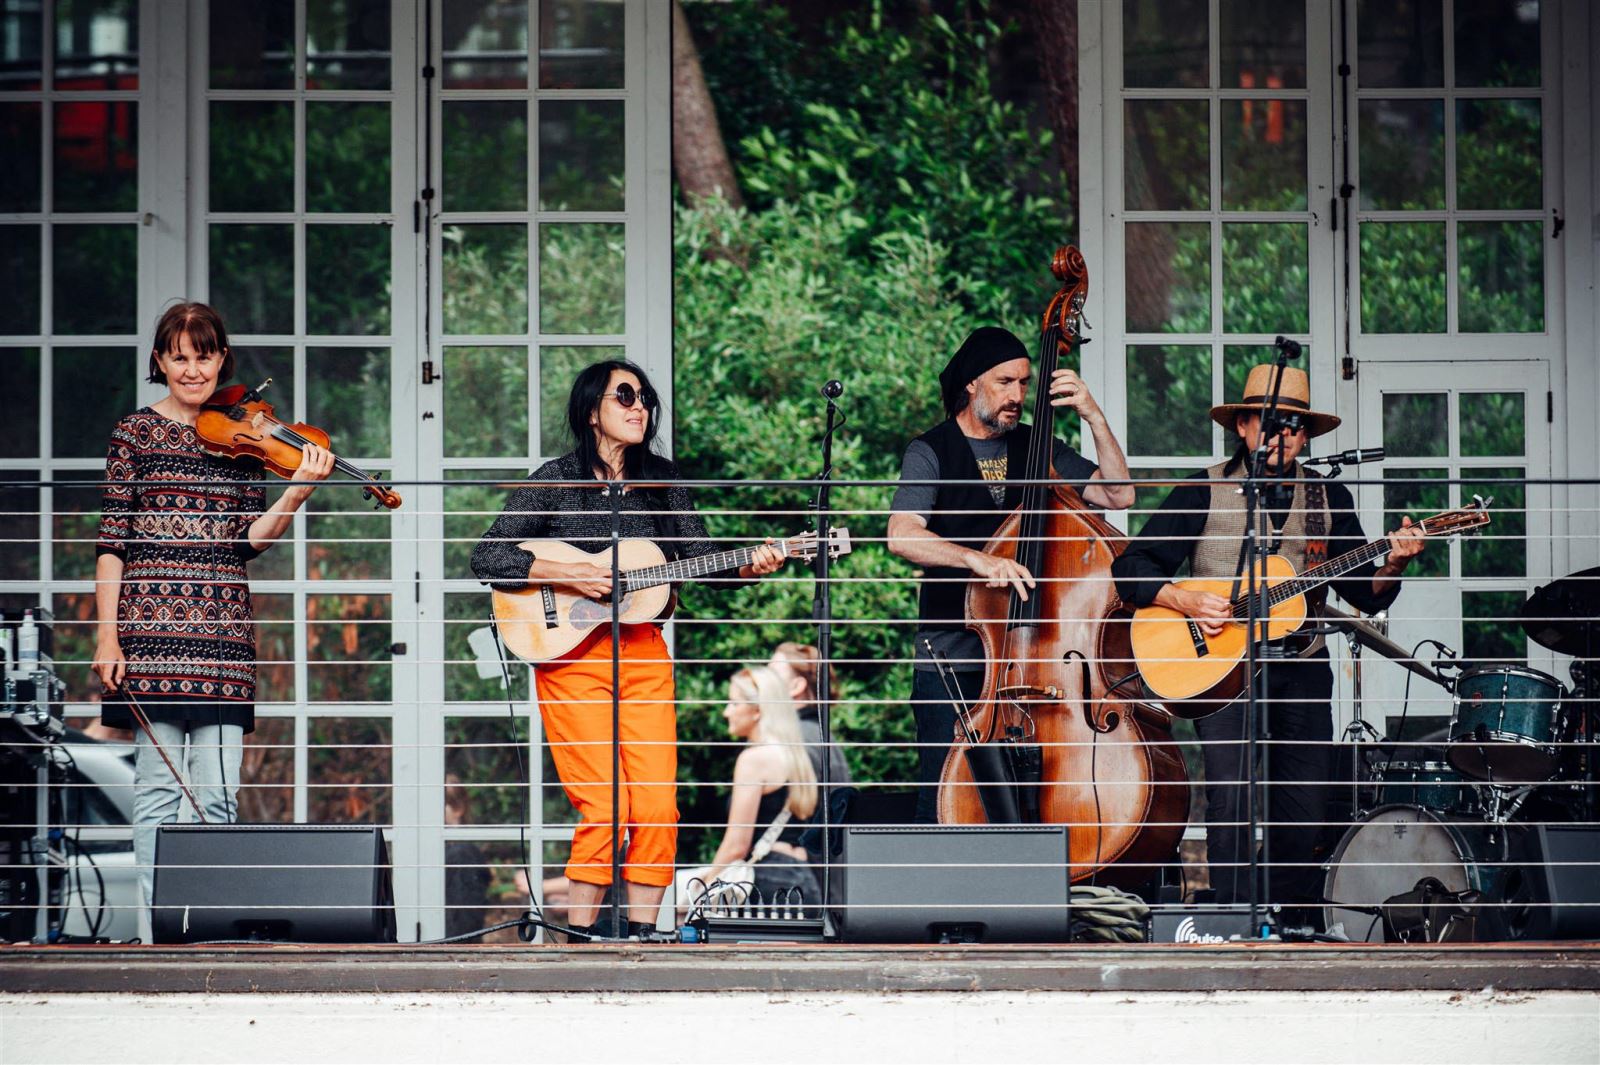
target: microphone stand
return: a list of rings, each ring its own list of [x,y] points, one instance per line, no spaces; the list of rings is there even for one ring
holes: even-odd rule
[[[829,573],[830,553],[830,492],[833,469],[832,446],[834,432],[840,423],[836,401],[843,391],[842,382],[830,379],[820,391],[827,401],[825,430],[822,440],[822,465],[813,506],[817,548],[813,566],[815,578],[812,618],[816,626],[819,668],[816,674],[816,695],[820,741],[822,745],[819,787],[822,818],[820,826],[822,912],[825,938],[833,939],[836,934],[831,905],[831,875],[832,853],[831,824],[831,667],[832,611]]]
[[[1260,822],[1257,758],[1261,739],[1270,739],[1270,728],[1265,736],[1261,716],[1266,702],[1268,659],[1284,657],[1284,650],[1265,646],[1271,607],[1269,587],[1264,579],[1266,560],[1271,555],[1269,517],[1261,499],[1269,454],[1280,435],[1278,411],[1282,379],[1289,359],[1300,354],[1300,345],[1279,335],[1274,343],[1277,351],[1271,388],[1262,410],[1259,435],[1242,488],[1245,498],[1245,540],[1241,547],[1241,563],[1247,586],[1247,667],[1250,677],[1247,706],[1247,849],[1249,857],[1249,913],[1252,930],[1259,932],[1261,901],[1260,866],[1265,863],[1270,878],[1270,848],[1264,835],[1259,855],[1255,836]]]

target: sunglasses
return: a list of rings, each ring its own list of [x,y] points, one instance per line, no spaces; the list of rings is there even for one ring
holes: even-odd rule
[[[624,409],[633,407],[636,401],[641,401],[645,409],[650,410],[656,409],[660,403],[653,388],[647,386],[637,391],[632,384],[622,383],[617,386],[616,391],[603,393],[603,397],[614,397]]]

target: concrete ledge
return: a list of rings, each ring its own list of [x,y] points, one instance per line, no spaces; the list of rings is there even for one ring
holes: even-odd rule
[[[396,946],[124,947],[0,947],[0,993],[206,993],[651,992],[1176,991],[1477,991],[1600,991],[1600,943],[1430,946],[1285,944],[887,947],[837,946],[481,946],[476,948]]]

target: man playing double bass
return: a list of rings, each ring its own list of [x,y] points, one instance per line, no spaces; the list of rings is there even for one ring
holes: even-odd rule
[[[1169,583],[1187,561],[1193,578],[1232,579],[1240,574],[1246,514],[1239,481],[1262,437],[1262,413],[1276,367],[1263,363],[1248,374],[1243,402],[1212,407],[1211,418],[1243,439],[1233,456],[1176,487],[1112,567],[1119,595],[1130,606],[1157,604],[1191,617],[1206,637],[1217,636],[1233,618],[1230,599]],[[1324,815],[1332,764],[1331,670],[1323,637],[1290,635],[1281,649],[1287,658],[1269,665],[1263,723],[1273,742],[1267,760],[1268,780],[1260,823],[1267,824],[1268,868],[1264,901],[1291,904],[1317,901],[1321,894],[1313,853]],[[1309,408],[1309,377],[1302,369],[1284,369],[1277,418],[1281,428],[1269,442],[1265,470],[1270,481],[1261,498],[1271,520],[1274,553],[1290,559],[1298,573],[1366,542],[1349,489],[1337,482],[1323,482],[1296,461],[1309,439],[1334,430],[1341,419]],[[1249,900],[1246,698],[1195,722],[1203,746],[1209,876],[1219,904]],[[1399,576],[1423,546],[1422,532],[1407,519],[1390,536],[1388,558],[1380,568],[1368,563],[1329,584],[1343,599],[1369,614],[1388,607],[1400,592]]]
[[[995,589],[1010,586],[1025,600],[1035,585],[1034,575],[1015,561],[986,553],[982,550],[1020,500],[1022,487],[1008,482],[1022,476],[1031,430],[1020,421],[1033,369],[1025,346],[1015,335],[1000,327],[981,327],[970,334],[940,374],[941,395],[948,419],[909,442],[888,526],[889,550],[924,568],[919,604],[912,696],[919,755],[917,821],[936,823],[938,782],[955,733],[956,711],[927,649],[929,644],[949,662],[961,697],[971,705],[981,694],[985,668],[983,646],[977,634],[964,626],[966,582],[976,576]],[[1095,441],[1099,467],[1059,440],[1054,445],[1052,469],[1091,505],[1124,510],[1135,498],[1131,485],[1099,482],[1129,478],[1125,457],[1100,408],[1076,371],[1057,369],[1049,383],[1052,406],[1074,409]]]

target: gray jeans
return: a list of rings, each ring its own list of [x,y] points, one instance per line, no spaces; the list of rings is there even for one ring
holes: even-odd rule
[[[208,823],[231,823],[237,819],[237,795],[242,758],[243,728],[237,725],[186,725],[152,722],[153,731],[199,804]],[[162,757],[143,731],[137,729],[133,807],[132,811],[134,847],[145,907],[152,902],[157,827],[176,822],[186,810],[185,820],[197,820]]]

